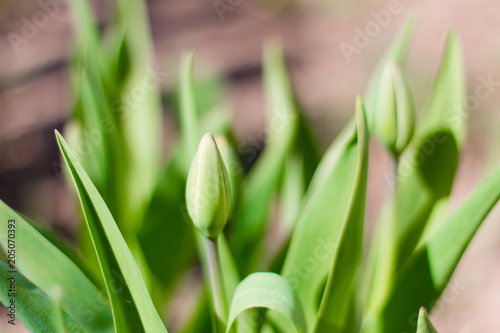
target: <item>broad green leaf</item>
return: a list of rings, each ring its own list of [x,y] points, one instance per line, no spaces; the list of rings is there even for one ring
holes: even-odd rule
[[[440,223],[446,216],[447,205],[457,167],[461,140],[464,134],[464,127],[456,124],[456,120],[465,118],[463,103],[465,96],[465,80],[462,65],[462,59],[458,39],[450,33],[446,46],[442,62],[425,109],[419,122],[412,142],[400,159],[397,168],[397,177],[388,177],[387,180],[394,189],[394,195],[383,211],[379,227],[376,234],[377,239],[372,247],[368,273],[366,281],[371,284],[371,291],[367,305],[368,311],[373,311],[383,303],[395,273],[412,253],[425,228],[432,228],[433,224]]]
[[[89,228],[106,284],[113,311],[114,319],[117,331],[122,332],[167,332],[149,296],[146,286],[139,270],[112,216],[102,198],[60,134],[56,133],[57,139],[65,160],[68,165],[78,191],[87,224]]]
[[[288,252],[283,267],[282,274],[290,283],[297,293],[303,305],[309,329],[312,329],[325,284],[334,256],[353,190],[359,155],[359,141],[355,121],[351,121],[332,144],[321,161],[305,196],[303,206],[294,227]]]
[[[399,33],[381,59],[375,69],[370,79],[364,94],[365,105],[367,112],[367,120],[369,133],[373,133],[375,118],[375,104],[384,66],[387,62],[392,61],[398,64],[402,63],[407,50],[407,46],[413,29],[414,21],[414,17],[412,14],[407,20],[403,29]]]
[[[390,294],[380,313],[368,316],[365,320],[363,332],[398,332],[412,329],[408,318],[413,315],[416,309],[423,305],[431,310],[434,304],[444,290],[451,276],[472,238],[490,211],[500,198],[500,167],[495,172],[480,184],[448,218],[440,224],[438,228],[421,240],[415,251],[402,267],[396,276],[394,287],[389,290]]]
[[[8,312],[1,320],[10,321],[15,325],[20,321],[31,333],[56,332],[71,332],[88,332],[64,311],[60,310],[57,303],[20,273],[11,268],[4,262],[0,260],[0,302],[6,307],[9,312],[11,307],[14,312],[11,318]],[[112,332],[112,327],[109,327],[108,332]],[[15,284],[14,288],[10,287]],[[103,331],[102,329],[97,331]]]
[[[421,307],[419,313],[418,321],[417,326],[417,333],[437,333],[436,329],[435,329],[430,320],[426,311],[424,307]]]
[[[325,290],[323,294],[315,325],[314,332],[323,332],[327,333],[340,332],[345,332],[345,327],[348,323],[348,316],[352,299],[352,294],[356,273],[361,259],[362,251],[363,229],[368,169],[368,135],[365,114],[361,98],[358,97],[356,103],[356,114],[358,150],[358,160],[352,192],[347,211],[335,250]]]
[[[290,284],[282,277],[278,274],[266,272],[258,272],[250,275],[239,284],[232,300],[229,315],[227,331],[229,332],[238,316],[247,310],[257,308],[264,308],[273,310],[287,318],[297,332],[307,332],[303,311],[299,300]],[[252,323],[248,323],[251,328]]]
[[[235,212],[233,220],[234,232],[232,244],[235,252],[235,256],[242,272],[246,272],[250,263],[255,261],[251,259],[261,246],[256,246],[264,233],[273,195],[276,191],[286,158],[293,144],[297,129],[298,113],[295,105],[282,51],[279,47],[273,45],[266,47],[264,54],[264,81],[266,96],[267,122],[266,123],[267,145],[244,182],[242,190],[241,203],[239,209]]]
[[[0,224],[0,242],[5,250],[9,245],[8,239],[9,229],[7,221],[15,219],[15,236],[16,264],[20,272],[40,289],[44,293],[50,297],[54,286],[59,286],[63,291],[60,301],[61,306],[85,331],[94,332],[109,332],[113,330],[113,326],[111,310],[107,299],[76,264],[48,240],[22,217],[0,200],[0,219],[5,222]]]

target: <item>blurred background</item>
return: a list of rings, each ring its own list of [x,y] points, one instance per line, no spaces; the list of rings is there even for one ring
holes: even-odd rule
[[[215,1],[148,0],[148,6],[158,68],[165,75],[161,85],[163,95],[168,96],[176,84],[180,55],[187,50],[195,53],[195,78],[200,79],[222,78],[224,82],[224,96],[232,115],[232,124],[239,142],[250,142],[257,147],[264,123],[264,105],[261,78],[262,45],[269,38],[282,39],[295,93],[323,152],[352,115],[355,94],[364,90],[371,73],[386,49],[411,12],[416,13],[416,23],[404,70],[418,109],[422,106],[439,62],[446,30],[451,27],[460,36],[464,52],[468,87],[468,137],[460,163],[453,195],[453,206],[457,205],[500,161],[500,113],[500,2],[492,0],[371,0],[252,1],[248,0]],[[46,7],[49,2],[2,0],[0,4],[0,200],[38,221],[43,221],[70,242],[75,239],[78,219],[74,203],[59,174],[59,152],[53,133],[54,129],[62,129],[75,106],[68,66],[73,44],[72,17],[65,0],[53,0],[58,6]],[[499,332],[500,291],[500,209],[496,207],[467,251],[448,288],[431,314],[439,332],[458,332],[466,323],[476,332]],[[383,198],[387,153],[374,141],[371,146],[366,238],[371,235]],[[170,108],[164,105],[165,155],[178,132]],[[106,1],[91,1],[101,29],[106,27],[113,7]],[[490,93],[487,98],[476,99],[479,86],[485,86]],[[378,27],[367,38],[359,37],[370,25]],[[5,328],[5,320],[0,320],[0,332]]]

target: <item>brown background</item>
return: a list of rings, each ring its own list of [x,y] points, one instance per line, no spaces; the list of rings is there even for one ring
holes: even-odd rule
[[[390,1],[329,1],[323,0],[284,2],[278,0],[264,6],[264,1],[243,0],[220,20],[211,1],[152,0],[148,2],[158,64],[170,73],[162,88],[167,93],[174,85],[180,54],[187,49],[196,54],[195,71],[198,77],[220,76],[228,80],[227,100],[234,115],[233,122],[239,141],[251,137],[263,127],[263,101],[260,73],[262,46],[265,39],[274,36],[283,40],[296,94],[306,113],[324,149],[352,114],[355,93],[363,90],[372,70],[411,10],[418,15],[405,70],[417,107],[421,106],[438,63],[446,27],[452,27],[460,35],[464,49],[469,96],[474,96],[480,76],[500,82],[500,2],[492,0],[443,0],[400,0],[401,13],[391,16],[390,23],[371,39],[369,44],[347,62],[339,46],[343,42],[353,44],[356,28],[362,28],[373,19],[371,12],[387,9]],[[31,21],[41,7],[37,1],[3,0],[0,4],[0,198],[17,209],[39,220],[53,225],[55,230],[71,240],[75,232],[74,207],[51,165],[59,157],[52,129],[62,127],[71,112],[72,97],[66,65],[71,51],[72,19],[66,5],[61,5],[54,17],[15,52],[8,38],[9,33],[21,34],[25,18]],[[456,332],[468,322],[475,332],[500,332],[500,235],[499,212],[498,207],[482,227],[432,316],[438,330],[443,333]],[[499,112],[500,92],[496,90],[470,113],[468,139],[461,161],[453,196],[455,206],[500,162]],[[367,222],[367,234],[371,233],[385,185],[386,154],[375,142],[372,146]],[[94,9],[104,27],[111,9],[107,1],[94,1]],[[167,141],[176,131],[167,111],[165,123]],[[3,314],[0,318],[0,331],[10,330]]]

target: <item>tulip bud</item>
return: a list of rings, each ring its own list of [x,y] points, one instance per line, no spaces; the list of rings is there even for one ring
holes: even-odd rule
[[[192,163],[188,177],[186,191],[186,201],[189,214],[196,227],[208,238],[215,239],[223,229],[229,217],[231,206],[231,192],[229,178],[223,159],[212,134],[207,133],[202,138],[198,148],[198,151]]]
[[[385,65],[382,75],[375,107],[375,133],[384,146],[396,156],[400,155],[408,145],[412,138],[414,130],[415,115],[414,106],[410,94],[403,77],[399,69],[395,63],[392,62]]]

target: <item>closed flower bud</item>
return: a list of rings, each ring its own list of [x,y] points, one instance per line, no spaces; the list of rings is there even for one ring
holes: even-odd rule
[[[391,62],[386,65],[383,71],[379,88],[375,109],[375,134],[385,147],[392,152],[395,156],[399,156],[404,150],[412,139],[415,123],[415,114],[413,102],[403,77],[399,69],[395,63]]]
[[[223,229],[229,217],[231,206],[231,191],[229,177],[220,152],[212,134],[208,133],[203,136],[199,145],[198,151],[192,163],[188,177],[186,191],[186,201],[189,214],[196,227],[207,237],[211,239],[215,239]]]

